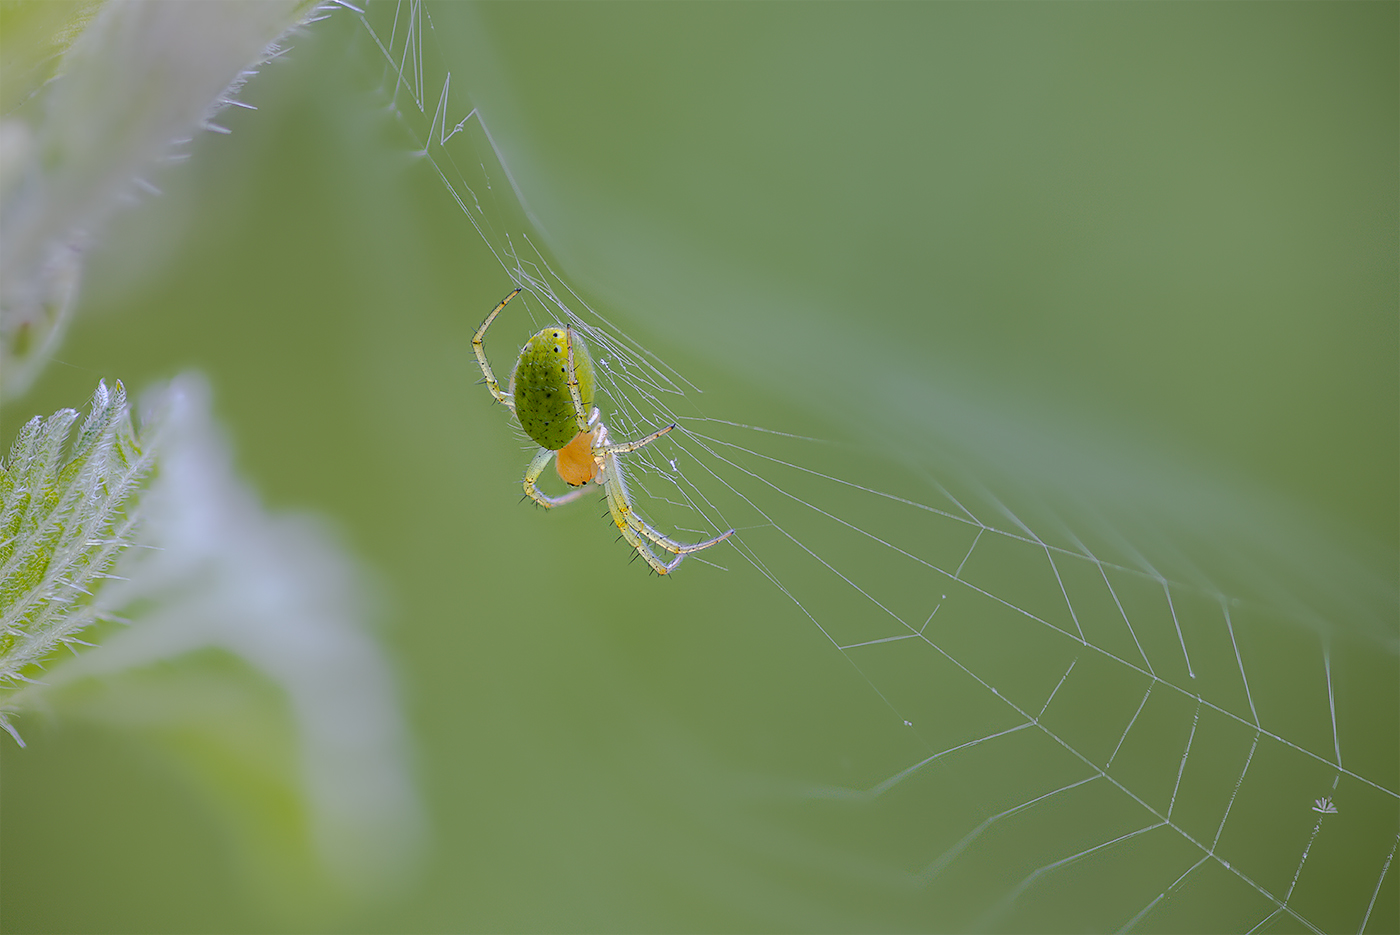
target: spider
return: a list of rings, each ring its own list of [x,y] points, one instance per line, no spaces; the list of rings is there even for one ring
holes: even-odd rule
[[[676,541],[648,524],[637,513],[628,491],[618,455],[635,451],[676,428],[670,424],[637,441],[614,443],[597,407],[592,407],[594,383],[591,359],[582,338],[568,325],[550,325],[532,336],[523,347],[511,376],[509,394],[501,390],[483,349],[485,333],[499,313],[522,289],[516,288],[495,307],[478,328],[471,343],[491,395],[514,413],[521,427],[540,448],[528,466],[522,483],[527,496],[548,509],[583,497],[590,482],[603,487],[612,519],[623,537],[660,576],[671,573],[687,554],[714,546],[733,534],[733,529],[701,542],[689,544]],[[547,495],[537,487],[537,480],[553,458],[560,478],[574,489],[560,496]],[[669,562],[662,561],[653,547],[674,556]]]

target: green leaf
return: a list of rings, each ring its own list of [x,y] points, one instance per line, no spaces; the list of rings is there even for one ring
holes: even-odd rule
[[[79,413],[65,408],[44,419],[37,416],[22,428],[0,470],[0,648],[0,726],[18,737],[6,716],[7,701],[22,684],[34,680],[42,661],[61,646],[80,643],[79,634],[103,617],[95,598],[118,555],[132,543],[138,519],[137,496],[153,465],[152,427],[139,439],[133,430],[125,389],[119,381],[113,389],[100,382],[91,402],[91,411],[70,447],[69,438]]]

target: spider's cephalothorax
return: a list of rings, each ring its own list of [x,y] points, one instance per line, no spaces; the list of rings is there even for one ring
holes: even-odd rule
[[[541,447],[524,474],[524,493],[546,508],[564,504],[584,495],[587,484],[596,483],[604,489],[613,521],[623,536],[659,575],[673,571],[686,554],[708,548],[731,536],[732,529],[708,540],[691,544],[681,543],[661,533],[637,515],[627,489],[618,455],[637,450],[675,428],[673,423],[635,442],[614,443],[593,402],[593,365],[580,335],[567,325],[551,325],[532,336],[523,347],[512,374],[509,394],[502,392],[484,352],[484,335],[495,317],[522,290],[516,289],[498,304],[480,326],[471,342],[486,383],[494,398],[512,410],[528,436]],[[555,498],[538,489],[537,480],[552,458],[561,479],[576,489]],[[664,563],[652,547],[675,556]]]

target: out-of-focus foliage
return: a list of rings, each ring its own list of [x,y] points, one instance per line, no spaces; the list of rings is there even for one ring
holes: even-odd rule
[[[175,149],[202,129],[222,129],[210,122],[213,115],[234,102],[236,91],[265,59],[277,52],[276,40],[303,19],[314,5],[310,0],[274,0],[270,2],[182,3],[111,0],[99,3],[7,3],[0,7],[0,222],[0,392],[13,396],[24,391],[62,342],[82,278],[85,255],[114,209],[140,192],[155,190],[150,179],[163,161],[181,158]]]
[[[50,730],[98,729],[150,753],[220,816],[262,911],[310,925],[392,890],[412,868],[421,826],[390,665],[369,628],[375,590],[334,533],[314,517],[269,510],[234,469],[214,418],[207,386],[197,375],[144,377],[147,417],[135,432],[124,385],[100,382],[82,429],[72,408],[34,417],[19,399],[60,352],[92,251],[101,249],[117,208],[161,195],[156,183],[200,133],[227,134],[212,118],[227,107],[246,108],[235,96],[261,65],[284,50],[278,41],[317,12],[308,1],[187,3],[110,0],[100,3],[4,3],[0,8],[0,416],[5,436],[22,421],[0,473],[0,724],[19,742]],[[8,786],[5,808],[27,811],[35,799]],[[5,851],[5,860],[32,864],[33,843]],[[101,778],[82,800],[97,802],[111,787]],[[128,359],[109,362],[118,376],[131,366]],[[38,752],[10,750],[5,764]],[[144,263],[134,258],[127,272],[140,277]],[[208,311],[202,301],[186,311],[193,317]]]

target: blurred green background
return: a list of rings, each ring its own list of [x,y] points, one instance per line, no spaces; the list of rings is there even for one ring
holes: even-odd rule
[[[1320,928],[1356,928],[1396,830],[1396,576],[1400,408],[1397,375],[1397,6],[1393,4],[430,5],[422,54],[452,72],[450,123],[480,107],[565,282],[697,386],[704,414],[834,441],[804,453],[817,471],[943,507],[940,489],[979,497],[987,524],[1083,538],[1253,600],[1261,708],[1273,697],[1271,731],[1325,755],[1333,736],[1312,743],[1317,709],[1286,706],[1325,687],[1317,631],[1333,642],[1342,723],[1371,783],[1342,814],[1370,828],[1362,856],[1318,851],[1351,886],[1306,879],[1294,904]],[[772,555],[799,607],[733,554],[650,579],[589,505],[548,515],[517,503],[527,453],[477,381],[470,334],[511,283],[394,112],[417,121],[360,19],[346,10],[306,29],[241,95],[259,110],[221,114],[231,136],[201,135],[189,163],[156,179],[164,193],[122,213],[94,251],[75,328],[35,390],[5,404],[3,445],[28,415],[80,404],[100,376],[138,388],[194,367],[208,375],[241,468],[272,505],[328,516],[383,595],[382,636],[397,666],[433,840],[410,889],[388,903],[297,906],[259,901],[238,821],[146,741],[59,718],[22,723],[29,749],[3,751],[5,931],[509,930],[1119,929],[1201,856],[1178,838],[1148,855],[1114,856],[1008,898],[1035,869],[1113,838],[1108,794],[1006,834],[1007,853],[968,857],[957,883],[923,890],[906,880],[987,818],[1028,798],[1052,755],[988,752],[903,798],[833,804],[802,789],[873,786],[930,754],[899,732],[910,688],[929,694],[930,717],[980,724],[989,694],[906,657],[869,664],[836,651],[811,622],[836,574]],[[945,584],[889,571],[858,542],[815,527],[796,535],[887,603],[931,608]],[[1222,870],[1156,924],[1180,930],[1250,929],[1275,907]],[[1012,680],[1058,679],[1071,659],[997,661],[1035,648],[999,642],[1006,630],[968,610],[952,638]],[[1261,830],[1275,809],[1312,828],[1300,766],[1282,756],[1255,769]],[[819,501],[852,523],[924,541],[922,511]],[[985,571],[986,589],[1024,607],[1054,598],[1054,582],[1030,584],[1017,555]],[[1144,727],[1175,773],[1191,706]],[[1289,864],[1259,885],[1282,894],[1303,846],[1261,839],[1238,846],[1260,863],[1277,849]],[[1393,866],[1366,931],[1396,928]],[[1097,682],[1086,691],[1131,713],[1142,693]],[[1229,746],[1213,788],[1229,791],[1243,757]],[[499,373],[509,368],[511,338],[490,348]],[[369,10],[386,37],[395,7]],[[1022,791],[986,791],[1027,771]]]

